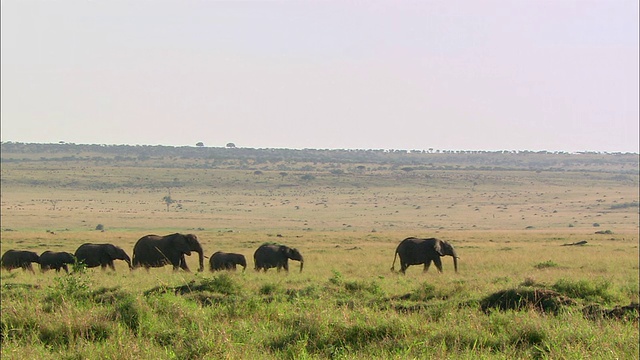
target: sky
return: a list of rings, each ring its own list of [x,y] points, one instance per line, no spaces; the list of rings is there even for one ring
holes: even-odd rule
[[[595,151],[639,153],[639,1],[594,0],[308,1],[145,1],[141,0],[79,1],[1,0],[1,141],[8,142],[195,146],[198,141],[215,148],[231,143],[246,148],[343,149]]]

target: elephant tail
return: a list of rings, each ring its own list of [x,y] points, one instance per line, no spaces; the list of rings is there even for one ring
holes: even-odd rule
[[[395,271],[394,266],[395,268],[395,262],[398,254],[397,249],[394,255],[394,260],[392,264],[391,271],[393,272]]]

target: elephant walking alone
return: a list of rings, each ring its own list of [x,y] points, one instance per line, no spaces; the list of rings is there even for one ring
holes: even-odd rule
[[[21,268],[25,271],[29,271],[35,274],[35,271],[33,270],[32,263],[39,263],[40,259],[37,253],[30,251],[8,250],[3,255],[1,259],[2,264],[2,268],[6,269],[9,271],[16,268]]]
[[[134,246],[133,253],[133,267],[143,266],[148,270],[151,267],[161,267],[169,264],[173,266],[173,270],[176,271],[180,268],[186,271],[190,271],[186,262],[185,255],[190,256],[192,251],[198,252],[199,258],[199,272],[203,271],[204,267],[204,256],[202,247],[198,240],[197,236],[193,234],[183,234],[177,233],[164,236],[152,235],[148,235],[139,239]]]
[[[83,262],[89,268],[101,266],[102,270],[105,270],[107,266],[115,271],[114,260],[124,260],[128,265],[130,270],[132,267],[130,258],[123,249],[112,244],[97,244],[85,243],[77,248],[75,252],[75,256],[78,262]]]
[[[442,263],[440,257],[447,255],[453,257],[455,271],[457,272],[457,259],[459,258],[453,246],[448,242],[435,238],[421,239],[413,237],[405,238],[398,246],[395,253],[391,271],[394,271],[396,258],[399,254],[401,267],[400,271],[404,274],[407,268],[411,265],[415,265],[424,264],[424,272],[428,271],[432,260],[439,272],[442,272]]]
[[[42,273],[50,269],[55,269],[58,273],[62,268],[67,274],[69,273],[67,264],[75,264],[76,259],[73,255],[67,252],[60,252],[44,251],[40,256],[40,266]]]
[[[236,270],[236,265],[241,265],[243,268],[243,273],[246,269],[246,260],[244,255],[235,253],[227,253],[219,251],[213,254],[210,258],[210,271],[225,270]]]
[[[276,267],[279,272],[281,268],[288,272],[288,259],[300,261],[300,272],[302,271],[304,263],[303,257],[297,249],[287,247],[289,246],[274,244],[263,244],[256,250],[254,254],[255,270],[258,271],[262,269],[266,272],[269,268]]]

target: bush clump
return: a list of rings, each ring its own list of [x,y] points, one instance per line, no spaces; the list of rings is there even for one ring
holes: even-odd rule
[[[551,260],[550,260],[534,265],[534,268],[539,269],[551,268],[558,267],[559,265]]]
[[[547,289],[529,288],[519,288],[499,291],[481,300],[480,305],[482,310],[487,313],[492,309],[496,309],[504,311],[509,310],[520,310],[531,309],[542,312],[557,314],[562,306],[571,305],[575,304],[574,300],[555,291]]]

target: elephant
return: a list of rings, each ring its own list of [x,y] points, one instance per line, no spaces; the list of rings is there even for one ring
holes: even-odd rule
[[[176,233],[164,236],[154,235],[147,235],[139,239],[134,246],[133,253],[133,266],[136,267],[144,266],[148,271],[150,267],[161,267],[169,264],[173,265],[173,270],[176,271],[180,268],[186,271],[190,271],[186,262],[185,255],[190,256],[192,251],[198,252],[199,258],[199,267],[198,271],[202,272],[204,268],[204,256],[202,247],[198,240],[197,236],[193,234],[184,234]]]
[[[421,239],[413,237],[405,238],[398,246],[395,253],[391,271],[394,271],[395,262],[398,255],[400,256],[401,267],[400,271],[404,274],[407,268],[411,265],[415,265],[424,264],[423,273],[429,270],[432,260],[439,272],[442,272],[442,263],[440,257],[448,255],[453,257],[455,272],[457,272],[457,259],[459,258],[453,246],[449,242],[434,238]]]
[[[278,273],[282,267],[288,272],[288,259],[300,261],[300,272],[302,271],[304,263],[303,257],[297,249],[288,247],[289,246],[274,244],[263,244],[256,250],[254,254],[255,270],[259,272],[262,268],[266,272],[268,268],[277,267]]]
[[[21,267],[24,271],[28,270],[35,274],[35,271],[33,270],[32,263],[40,263],[40,258],[37,253],[31,251],[9,250],[2,255],[1,262],[3,268],[9,271],[13,269]]]
[[[99,244],[85,243],[78,247],[75,252],[75,256],[78,262],[83,262],[89,268],[100,266],[104,271],[108,265],[115,272],[114,260],[124,260],[128,265],[130,270],[132,269],[131,260],[130,258],[123,249],[112,244]]]
[[[69,271],[67,265],[68,264],[73,264],[77,261],[74,255],[67,252],[60,252],[44,251],[40,256],[40,263],[41,271],[44,272],[50,269],[55,269],[58,273],[62,268],[68,275]]]
[[[243,273],[246,269],[246,260],[244,255],[235,253],[227,253],[219,251],[213,254],[210,258],[210,271],[225,270],[236,270],[236,265],[241,265],[243,268]]]

